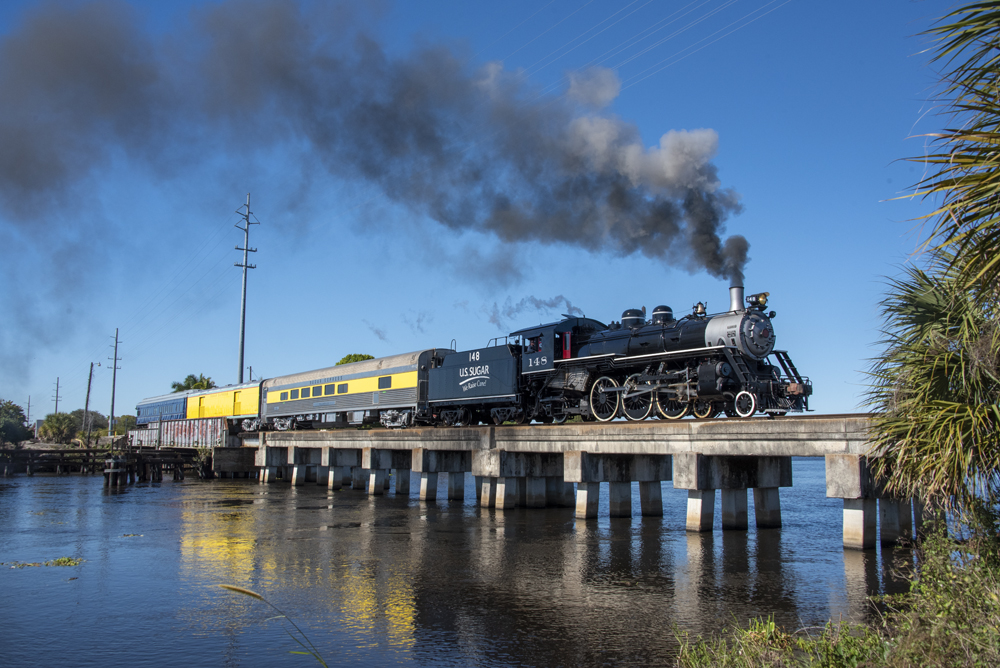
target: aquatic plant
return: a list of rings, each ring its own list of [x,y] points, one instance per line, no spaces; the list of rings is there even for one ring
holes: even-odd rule
[[[286,628],[286,633],[305,651],[290,651],[291,654],[308,655],[313,657],[323,668],[329,668],[315,646],[291,618],[260,594],[249,589],[232,585],[220,584],[218,586],[230,591],[259,600],[278,613],[278,615],[268,619],[283,619],[294,629],[295,633]]]

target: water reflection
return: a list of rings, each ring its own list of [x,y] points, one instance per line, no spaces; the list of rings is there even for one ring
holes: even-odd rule
[[[664,486],[665,517],[576,520],[571,509],[511,510],[480,509],[472,492],[464,502],[425,503],[413,496],[370,497],[356,490],[332,492],[317,486],[260,485],[238,480],[134,486],[125,494],[105,495],[98,480],[64,478],[39,485],[37,480],[17,479],[0,487],[0,518],[10,537],[0,548],[0,560],[10,561],[53,544],[87,559],[78,583],[91,594],[79,597],[72,614],[101,621],[102,626],[127,625],[138,638],[148,634],[172,649],[178,661],[195,665],[272,665],[293,648],[273,612],[254,600],[212,587],[222,582],[256,590],[294,617],[330,661],[468,665],[571,665],[601,663],[640,665],[668,663],[676,648],[671,628],[704,633],[763,614],[792,629],[840,618],[860,620],[870,613],[866,597],[906,586],[888,567],[900,551],[844,552],[839,543],[841,509],[828,503],[797,504],[786,511],[785,529],[690,533],[684,531],[684,493]],[[7,596],[0,603],[0,624],[27,638],[63,601],[31,578],[45,577],[44,568],[0,574]],[[131,654],[109,660],[93,627],[81,622],[65,635],[65,646],[81,651],[86,665],[136,665]],[[816,498],[822,500],[822,468],[811,478],[796,471],[796,485],[816,486]],[[59,657],[44,646],[37,656],[15,655],[35,663]],[[75,521],[53,526],[44,511]]]

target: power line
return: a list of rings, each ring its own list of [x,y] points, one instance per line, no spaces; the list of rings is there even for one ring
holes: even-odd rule
[[[754,14],[773,4],[779,0],[773,0],[709,35],[699,41],[652,66],[649,67],[627,80],[627,85],[622,85],[622,90],[629,88],[696,53],[745,27],[784,6],[793,0],[785,0],[780,4],[726,33],[688,53],[683,53],[696,45],[745,20]],[[642,77],[641,75],[653,68],[672,59],[675,59]]]

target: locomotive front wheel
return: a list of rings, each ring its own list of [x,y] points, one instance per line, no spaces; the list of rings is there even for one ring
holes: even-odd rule
[[[715,417],[719,412],[717,405],[713,402],[702,399],[701,400],[697,400],[693,403],[692,412],[694,416],[699,419],[705,419]]]
[[[619,394],[616,392],[608,392],[609,389],[618,388],[618,383],[612,378],[605,376],[597,379],[592,387],[590,395],[590,406],[593,416],[599,421],[605,422],[613,419],[617,415],[619,404]]]
[[[652,392],[650,392],[630,397],[625,396],[639,388],[639,374],[633,374],[626,379],[624,386],[627,389],[622,394],[622,400],[623,412],[628,420],[633,421],[638,421],[646,419],[653,410],[653,397]]]
[[[754,395],[747,391],[742,391],[734,398],[734,408],[738,417],[743,418],[748,418],[754,415],[757,410],[757,401]]]
[[[656,407],[658,415],[662,418],[671,420],[680,419],[686,416],[690,408],[690,404],[679,401],[671,398],[665,392],[661,393],[659,391],[656,395]]]

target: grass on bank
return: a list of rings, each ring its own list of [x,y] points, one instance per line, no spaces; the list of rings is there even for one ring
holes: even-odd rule
[[[720,637],[692,639],[687,633],[677,633],[680,649],[677,665],[685,668],[720,667],[724,668],[791,667],[803,666],[828,668],[882,666],[893,667],[928,666],[940,667],[973,666],[991,667],[1000,666],[1000,552],[995,525],[992,532],[979,532],[979,538],[958,542],[941,533],[930,537],[918,549],[919,569],[907,594],[879,599],[888,607],[878,620],[869,624],[830,623],[818,631],[814,629],[789,633],[776,626],[772,620],[755,620]]]

